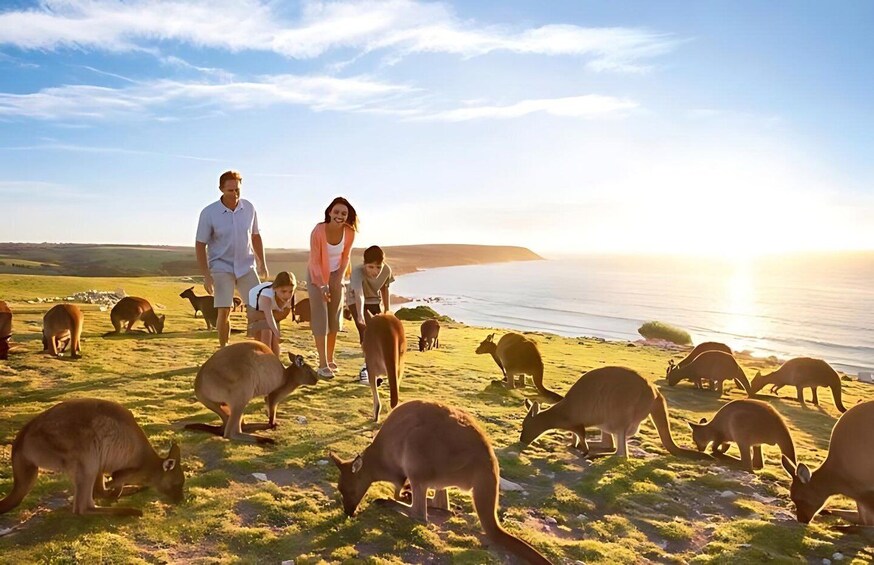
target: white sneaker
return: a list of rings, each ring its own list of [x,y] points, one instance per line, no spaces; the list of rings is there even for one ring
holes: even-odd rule
[[[369,376],[366,365],[363,365],[359,372],[359,383],[362,384],[369,385]]]

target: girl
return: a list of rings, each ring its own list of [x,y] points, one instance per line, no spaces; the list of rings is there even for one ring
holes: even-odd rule
[[[248,336],[268,345],[276,355],[280,356],[280,334],[278,322],[286,318],[294,309],[294,294],[296,286],[296,280],[293,274],[283,271],[278,274],[273,282],[266,282],[257,285],[250,290],[247,302]]]
[[[338,368],[333,359],[337,333],[342,327],[341,315],[343,308],[343,280],[350,268],[350,254],[358,226],[357,212],[345,198],[336,197],[324,211],[324,221],[316,225],[311,235],[307,285],[311,310],[311,327],[319,357],[318,375],[323,378],[333,378]]]

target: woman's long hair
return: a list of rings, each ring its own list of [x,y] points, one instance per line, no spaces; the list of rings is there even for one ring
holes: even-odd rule
[[[336,197],[325,210],[324,215],[324,223],[330,223],[330,213],[333,207],[338,204],[341,204],[347,207],[348,211],[348,215],[346,220],[346,224],[356,231],[358,230],[358,218],[357,213],[352,205],[343,197]]]

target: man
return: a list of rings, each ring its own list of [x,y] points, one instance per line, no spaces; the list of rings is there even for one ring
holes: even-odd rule
[[[204,279],[204,287],[207,293],[214,295],[214,305],[217,311],[217,328],[221,348],[227,344],[230,332],[230,313],[233,302],[235,286],[242,297],[248,297],[250,290],[260,283],[258,273],[265,280],[269,276],[255,210],[251,203],[240,198],[241,176],[237,171],[227,171],[221,175],[219,180],[220,200],[205,207],[200,214],[196,236],[196,254],[199,267]]]

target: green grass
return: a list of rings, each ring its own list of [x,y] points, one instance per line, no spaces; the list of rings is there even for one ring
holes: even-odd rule
[[[688,345],[692,343],[691,336],[687,331],[659,321],[646,322],[638,329],[638,333],[646,339],[659,339],[671,342],[680,345]]]
[[[362,361],[354,328],[348,327],[338,341],[339,378],[297,391],[279,410],[280,428],[267,433],[278,442],[273,448],[244,445],[180,429],[182,421],[214,421],[213,415],[193,398],[193,380],[198,367],[216,348],[216,339],[177,294],[192,284],[181,278],[90,278],[0,275],[0,295],[14,310],[15,349],[8,362],[0,362],[0,392],[5,414],[0,420],[0,494],[11,488],[10,444],[22,425],[41,411],[66,398],[93,396],[116,400],[130,408],[157,449],[164,453],[172,440],[180,441],[187,477],[185,502],[173,507],[149,490],[122,502],[144,509],[144,518],[74,517],[70,511],[71,484],[63,475],[44,473],[22,505],[0,518],[0,530],[18,528],[0,539],[0,563],[277,563],[288,558],[300,563],[423,563],[510,563],[508,555],[485,541],[468,494],[451,491],[454,512],[423,525],[371,502],[392,492],[387,485],[374,485],[354,519],[344,517],[335,486],[338,472],[326,461],[329,448],[349,457],[367,445],[377,427],[369,421],[370,391],[353,380]],[[508,529],[526,539],[556,563],[719,562],[820,561],[838,551],[860,563],[874,560],[874,535],[835,531],[836,519],[819,516],[810,527],[794,523],[787,490],[789,483],[773,448],[766,448],[766,469],[755,476],[719,466],[676,459],[666,454],[650,421],[629,445],[634,458],[584,460],[568,446],[567,434],[551,432],[521,451],[518,442],[525,398],[537,398],[531,387],[511,392],[490,383],[500,375],[491,357],[473,354],[480,341],[493,330],[444,324],[439,351],[407,351],[407,371],[400,388],[402,399],[437,399],[474,413],[492,440],[505,478],[522,484],[526,491],[502,493],[500,515]],[[39,330],[46,304],[26,304],[33,297],[64,296],[85,289],[113,290],[120,287],[164,307],[167,334],[101,338],[111,328],[108,313],[87,305],[82,359],[76,362],[40,356]],[[566,391],[582,372],[605,364],[630,366],[661,387],[669,355],[660,349],[539,334],[538,341],[546,362],[545,382],[555,390]],[[826,394],[820,408],[801,408],[786,390],[780,399],[764,395],[785,417],[794,434],[801,460],[815,465],[822,461],[837,412]],[[682,385],[664,388],[678,444],[691,444],[686,421],[710,416],[727,400],[741,397],[735,388],[720,400],[711,393]],[[315,359],[308,326],[283,323],[284,349]],[[874,393],[870,386],[845,381],[845,401],[849,406]],[[740,362],[750,376],[769,363],[743,358]],[[249,421],[263,420],[263,401],[252,402]],[[420,323],[407,322],[407,340],[414,343]],[[264,472],[271,481],[259,483],[251,473]],[[232,323],[242,329],[243,317],[237,312]],[[835,499],[832,504],[847,506],[849,501]]]

